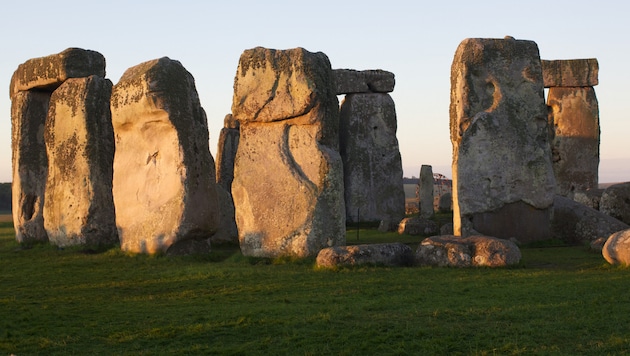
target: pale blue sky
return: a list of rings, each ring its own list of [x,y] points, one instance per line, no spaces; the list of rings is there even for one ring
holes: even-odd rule
[[[164,56],[179,60],[195,78],[198,92],[209,119],[211,151],[215,155],[218,135],[225,115],[230,112],[234,77],[240,54],[246,49],[258,46],[279,49],[299,47],[327,54],[334,68],[383,69],[396,74],[396,86],[392,96],[396,104],[398,120],[398,136],[405,176],[417,176],[422,164],[433,164],[433,171],[450,176],[451,150],[448,115],[451,61],[456,48],[463,39],[470,37],[502,38],[506,35],[536,41],[543,59],[597,58],[600,66],[600,84],[595,88],[600,107],[601,147],[600,182],[630,181],[630,149],[628,145],[630,101],[630,74],[627,63],[630,56],[630,4],[618,1],[468,1],[431,2],[413,1],[327,1],[306,2],[286,1],[224,1],[215,3],[202,1],[56,1],[14,1],[12,5],[3,4],[0,21],[2,55],[0,59],[0,94],[0,168],[0,182],[11,181],[10,104],[8,89],[11,76],[18,65],[31,58],[57,53],[69,47],[97,50],[107,58],[107,78],[115,84],[126,69],[142,62]]]

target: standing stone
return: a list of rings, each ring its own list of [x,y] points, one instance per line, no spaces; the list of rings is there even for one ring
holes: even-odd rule
[[[455,54],[451,71],[450,131],[453,148],[453,202],[455,235],[468,236],[476,232],[501,238],[516,237],[521,243],[550,238],[550,224],[555,186],[547,128],[547,111],[544,100],[541,65],[537,45],[533,41],[507,39],[466,39],[459,46]]]
[[[209,239],[217,229],[219,223],[214,161],[209,151],[207,118],[199,100],[193,77],[179,62],[165,57],[140,64],[127,70],[113,89],[111,106],[114,133],[116,137],[116,155],[114,161],[113,195],[116,208],[116,218],[122,250],[144,253],[168,252],[171,247],[177,250],[190,251],[186,248],[175,245],[207,246],[199,241]]]
[[[217,149],[216,174],[216,180],[219,185],[228,192],[231,192],[231,187],[234,176],[234,164],[239,141],[240,132],[239,127],[239,122],[235,120],[232,114],[227,114],[224,120],[224,127],[220,132]]]
[[[545,86],[550,88],[548,92],[549,120],[551,131],[551,143],[553,158],[553,167],[557,184],[557,194],[572,198],[575,192],[597,188],[598,178],[600,131],[598,103],[593,86],[597,84],[598,63],[596,59],[584,59],[582,60],[572,60],[542,61]]]
[[[341,159],[338,152],[338,105],[330,62],[324,53],[311,53],[301,48],[286,50],[275,50],[258,47],[244,52],[241,56],[234,84],[233,115],[240,123],[240,137],[232,186],[241,252],[248,256],[273,257],[282,255],[307,256],[316,254],[325,247],[345,244],[345,220],[343,194],[343,172]]]
[[[340,152],[343,160],[346,214],[346,219],[351,222],[388,220],[397,223],[405,217],[405,200],[401,157],[396,136],[397,124],[395,106],[390,95],[381,93],[348,94],[340,107]]]
[[[114,152],[114,142],[109,105],[112,87],[112,82],[96,75],[85,78],[68,79],[52,93],[45,129],[45,141],[49,159],[44,208],[44,225],[51,243],[58,246],[79,245],[110,245],[118,242],[112,193],[112,172]]]
[[[47,242],[48,238],[44,226],[44,217],[43,213],[45,188],[48,163],[44,141],[44,127],[49,106],[50,94],[45,92],[33,91],[21,91],[14,94],[12,101],[11,113],[12,129],[12,166],[13,170],[12,187],[12,209],[16,240],[20,243]]]
[[[432,166],[428,165],[422,165],[420,170],[419,187],[419,200],[420,216],[424,218],[429,218],[434,215],[434,180],[433,175]]]

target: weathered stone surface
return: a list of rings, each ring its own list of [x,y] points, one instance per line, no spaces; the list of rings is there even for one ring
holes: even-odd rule
[[[329,247],[321,250],[318,254],[316,260],[317,267],[324,267],[329,268],[342,266],[371,265],[398,266],[409,266],[413,264],[414,257],[412,249],[407,245],[400,243],[385,243],[381,244],[372,244],[349,246],[341,246]]]
[[[446,223],[440,227],[440,235],[453,235],[453,224],[451,223]]]
[[[448,192],[441,195],[438,202],[438,211],[442,213],[451,212],[452,210],[452,200],[453,202],[452,193]]]
[[[38,58],[31,59],[18,66],[11,79],[10,88],[10,97],[12,98],[17,92],[32,89],[46,90],[51,92],[69,78],[79,78],[94,75],[105,77],[105,59],[103,55],[95,51],[87,50],[76,48],[68,48],[60,53]]]
[[[231,192],[231,187],[234,176],[234,167],[235,159],[238,147],[240,133],[238,121],[234,119],[232,115],[228,114],[225,118],[224,123],[224,128],[220,131],[217,148],[216,175],[216,180],[218,185],[228,192]]]
[[[614,184],[605,189],[601,196],[600,205],[600,211],[617,219],[627,224],[630,224],[630,182],[626,182],[624,183]]]
[[[521,252],[517,245],[510,241],[493,237],[476,235],[464,238],[450,235],[444,236],[435,236],[424,239],[416,250],[415,259],[416,264],[442,267],[446,266],[459,267],[481,266],[494,267],[501,267],[519,263],[521,258]]]
[[[419,197],[419,208],[420,216],[424,218],[428,218],[434,215],[434,180],[433,175],[432,166],[428,165],[422,165],[420,170],[418,187]]]
[[[591,241],[589,245],[590,250],[602,253],[604,244],[606,243],[607,239],[608,238],[602,237],[596,239]]]
[[[600,201],[603,193],[605,189],[589,189],[585,191],[580,191],[574,192],[573,196],[573,200],[588,207],[592,208],[596,210],[599,210]]]
[[[395,77],[393,73],[381,70],[370,70],[360,71],[348,69],[335,69],[333,72],[335,77],[336,85],[336,95],[360,93],[388,93],[394,91],[395,81]]]
[[[598,85],[598,61],[594,58],[589,59],[559,60],[542,60],[543,81],[545,87],[588,87]]]
[[[142,253],[167,252],[170,246],[182,240],[202,240],[210,238],[218,228],[219,220],[214,161],[209,151],[207,118],[200,104],[193,77],[179,62],[164,57],[140,64],[127,70],[113,89],[111,106],[114,132],[116,136],[116,154],[114,162],[113,190],[117,224],[123,250]]]
[[[398,227],[398,234],[419,235],[433,235],[439,232],[439,226],[435,221],[420,217],[403,218]]]
[[[616,265],[623,265],[627,266],[630,265],[630,229],[624,229],[626,230],[619,231],[610,235],[603,247],[602,254],[605,260],[611,264]]]
[[[343,102],[340,111],[340,151],[343,162],[346,212],[346,219],[351,222],[362,221],[378,221],[383,220],[400,221],[405,215],[405,200],[403,180],[402,162],[396,135],[397,126],[395,106],[391,97],[387,94],[349,94]]]
[[[601,237],[605,238],[616,232],[630,228],[628,225],[616,219],[601,212],[559,195],[556,195],[554,201],[554,210],[552,224],[552,233],[553,237],[561,239],[569,243],[576,244],[589,243],[594,240]]]
[[[549,114],[549,123],[552,135],[551,144],[553,159],[553,165],[557,186],[557,193],[564,196],[571,197],[575,191],[580,191],[598,187],[599,150],[600,134],[598,102],[593,87],[585,87],[583,88],[550,88],[548,92],[548,100],[547,105],[551,108]]]
[[[112,192],[112,183],[114,151],[114,138],[111,121],[110,102],[112,82],[96,75],[85,78],[69,78],[52,93],[44,134],[49,161],[44,204],[44,226],[51,243],[58,246],[79,245],[109,245],[118,243]]]
[[[48,110],[50,97],[50,93],[31,91],[24,91],[15,93],[12,98],[11,114],[12,130],[12,167],[13,171],[12,186],[12,210],[16,239],[20,243],[47,242],[48,238],[44,226],[44,217],[43,213],[45,188],[48,163],[44,141],[44,127]]]
[[[450,131],[453,148],[453,206],[455,235],[466,236],[478,232],[482,234],[504,238],[514,237],[523,242],[550,238],[549,222],[555,187],[548,136],[547,109],[544,100],[541,67],[537,45],[533,42],[507,38],[502,40],[496,39],[466,39],[459,46],[455,54],[451,71]]]
[[[232,195],[221,186],[217,184],[216,186],[220,216],[220,223],[218,231],[212,236],[211,241],[213,243],[238,243],[238,231],[235,218],[235,209],[232,197]]]
[[[399,224],[399,222],[388,219],[383,219],[385,220],[381,220],[379,224],[378,231],[382,232],[386,232],[397,231]]]
[[[235,118],[241,123],[239,144],[235,162],[234,178],[232,189],[241,250],[246,256],[272,257],[287,255],[302,257],[316,254],[325,247],[345,244],[345,210],[343,198],[343,167],[338,151],[338,106],[330,62],[324,53],[311,53],[301,48],[289,50],[272,50],[258,47],[244,52],[241,56],[234,84],[235,91],[232,111]]]

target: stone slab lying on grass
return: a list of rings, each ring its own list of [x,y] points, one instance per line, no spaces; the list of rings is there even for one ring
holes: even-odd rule
[[[346,246],[336,246],[323,249],[319,252],[316,259],[316,263],[318,267],[326,267],[349,266],[372,264],[373,265],[398,266],[407,266],[413,264],[413,252],[410,247],[402,243],[383,243],[381,244],[373,244]]]
[[[630,228],[627,224],[601,212],[562,196],[556,195],[554,202],[554,212],[552,222],[552,232],[553,236],[571,244],[587,243],[601,237],[606,238],[616,232]]]
[[[627,266],[630,265],[630,229],[617,232],[611,235],[606,242],[602,250],[602,254],[605,260],[611,264],[615,265],[618,264]]]
[[[424,239],[418,247],[415,256],[415,263],[419,265],[438,266],[443,267],[447,266],[458,267],[484,266],[489,267],[502,267],[519,263],[521,256],[520,250],[516,244],[511,241],[488,236],[476,235],[464,238],[451,235],[444,235],[442,236],[435,236]]]

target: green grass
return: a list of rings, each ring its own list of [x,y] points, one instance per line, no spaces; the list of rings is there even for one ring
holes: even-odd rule
[[[589,252],[583,247],[523,248],[523,262],[516,267],[501,269],[477,268],[466,269],[413,267],[407,268],[364,267],[344,268],[335,271],[315,269],[313,260],[261,259],[243,257],[235,246],[221,246],[205,257],[174,257],[131,255],[112,249],[96,254],[82,252],[79,248],[58,249],[48,245],[37,245],[25,250],[15,242],[11,222],[0,223],[0,355],[73,355],[129,355],[194,354],[277,355],[509,355],[601,355],[630,353],[630,331],[627,324],[630,311],[630,270],[607,265],[600,255]],[[400,235],[361,231],[359,243],[399,241]],[[353,232],[348,231],[348,243],[354,243]],[[416,243],[422,238],[416,237],[403,242]]]

